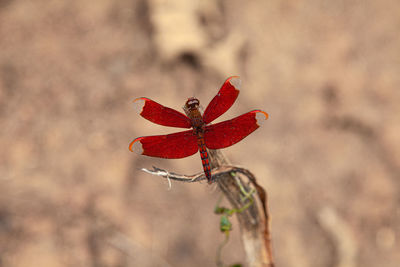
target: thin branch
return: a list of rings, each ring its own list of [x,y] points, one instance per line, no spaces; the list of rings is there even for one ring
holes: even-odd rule
[[[181,182],[185,182],[190,183],[202,181],[207,179],[204,172],[199,173],[192,175],[179,174],[172,172],[153,166],[152,170],[144,168],[140,169],[143,171],[153,175],[160,176],[164,178]],[[222,166],[212,169],[212,174],[213,182],[217,181],[224,175],[232,173],[241,173],[247,176],[251,180],[255,180],[254,176],[251,172],[246,169],[234,166],[230,166]]]
[[[143,171],[153,175],[160,176],[164,178],[181,182],[188,182],[186,183],[198,182],[206,179],[204,172],[192,175],[188,175],[178,174],[161,169],[157,167],[153,166],[153,169],[151,170],[144,168],[140,169]]]

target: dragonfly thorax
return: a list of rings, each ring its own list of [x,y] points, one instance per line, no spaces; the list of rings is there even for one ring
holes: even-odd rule
[[[186,102],[184,107],[183,108],[187,116],[190,118],[193,129],[194,127],[195,132],[202,132],[204,128],[204,124],[201,113],[199,109],[199,100],[193,97],[190,97]]]

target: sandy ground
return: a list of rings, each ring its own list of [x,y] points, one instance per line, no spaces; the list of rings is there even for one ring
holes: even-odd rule
[[[1,0],[0,8],[0,266],[214,266],[216,248],[223,239],[218,229],[218,217],[212,213],[220,192],[205,183],[192,185],[175,183],[170,191],[166,182],[141,172],[139,168],[155,166],[177,172],[192,174],[202,171],[199,154],[181,160],[166,160],[140,156],[128,151],[128,144],[137,136],[175,132],[175,129],[155,125],[138,116],[132,108],[132,100],[143,95],[179,111],[188,97],[197,96],[205,107],[228,76],[240,75],[244,85],[236,103],[220,120],[228,119],[253,109],[263,109],[271,115],[266,124],[247,138],[223,152],[233,163],[251,169],[268,192],[272,219],[273,247],[277,266],[398,267],[400,262],[400,15],[400,2],[396,0],[304,1],[238,1],[133,0],[61,1]],[[235,221],[234,234],[223,255],[226,263],[244,262],[244,255]]]

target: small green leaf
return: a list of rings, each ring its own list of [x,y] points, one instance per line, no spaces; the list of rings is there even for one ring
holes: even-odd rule
[[[220,224],[220,228],[221,232],[227,232],[232,230],[232,225],[227,216],[221,216]]]
[[[218,214],[222,214],[227,212],[228,211],[230,210],[224,207],[222,207],[216,206],[214,210],[214,213]]]

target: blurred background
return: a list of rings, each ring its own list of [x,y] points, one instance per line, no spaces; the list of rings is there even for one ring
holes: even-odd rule
[[[218,121],[229,119],[253,109],[262,109],[271,115],[265,125],[240,143],[222,150],[231,162],[251,170],[268,192],[274,255],[277,266],[377,266],[398,267],[400,263],[400,33],[400,2],[395,0],[304,1],[174,0],[106,0],[88,1],[0,0],[0,266],[214,266],[216,249],[224,237],[218,230],[219,217],[213,214],[213,208],[220,194],[214,185],[173,183],[171,191],[166,181],[142,172],[140,168],[155,166],[179,173],[192,174],[202,171],[199,154],[175,161],[140,156],[127,150],[129,143],[138,136],[170,133],[181,130],[152,124],[139,116],[132,107],[132,99],[144,96],[180,111],[187,98],[195,95],[205,108],[227,76],[240,75],[243,82],[238,101]],[[244,262],[245,257],[235,219],[232,239],[223,253],[225,263]]]

